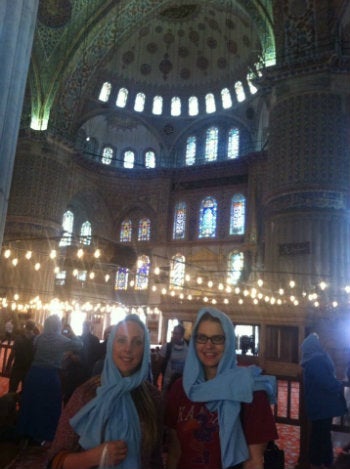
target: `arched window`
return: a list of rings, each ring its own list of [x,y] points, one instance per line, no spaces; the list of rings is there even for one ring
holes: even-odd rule
[[[69,210],[68,210],[63,214],[62,227],[62,228],[64,232],[59,243],[60,248],[61,247],[71,245],[72,241],[73,230],[74,220],[74,214]]]
[[[102,158],[101,160],[103,164],[110,165],[112,161],[114,152],[112,147],[108,146],[107,146],[103,148],[102,154]]]
[[[230,92],[228,88],[225,88],[221,90],[222,105],[224,109],[227,109],[232,107],[232,100]]]
[[[178,97],[172,97],[171,102],[171,115],[174,116],[180,116],[181,114],[181,99]]]
[[[126,106],[128,95],[128,89],[124,88],[120,88],[118,92],[118,93],[116,101],[116,106],[123,108]]]
[[[151,232],[151,222],[149,218],[143,218],[139,220],[138,233],[138,241],[148,241],[150,240]]]
[[[138,257],[137,262],[137,269],[135,279],[135,289],[138,290],[144,290],[148,288],[149,275],[150,265],[150,261],[149,257],[145,255],[142,255]]]
[[[240,252],[234,251],[229,254],[228,259],[228,260],[227,283],[234,285],[240,280],[244,266],[244,256],[243,252]]]
[[[196,159],[196,137],[194,136],[190,136],[187,138],[186,147],[185,164],[188,166],[194,164]]]
[[[132,236],[132,223],[130,219],[126,219],[121,222],[120,238],[120,242],[131,242]]]
[[[196,96],[192,96],[188,98],[188,113],[190,116],[194,116],[198,115],[199,111],[198,99]]]
[[[178,202],[175,206],[174,216],[173,233],[173,239],[184,239],[186,234],[186,211],[187,211],[185,202]]]
[[[185,256],[180,254],[175,254],[177,255],[173,256],[171,261],[170,268],[170,283],[169,287],[178,288],[182,287],[184,285],[185,277]]]
[[[81,227],[80,234],[80,243],[81,243],[85,245],[89,245],[91,244],[92,234],[92,229],[91,224],[89,221],[85,221],[82,225]]]
[[[98,143],[97,139],[94,137],[86,136],[86,138],[84,144],[84,148],[83,150],[85,154],[93,158],[97,155]]]
[[[129,150],[128,150],[124,152],[124,168],[132,169],[134,166],[135,157],[135,153],[133,151]]]
[[[202,200],[200,207],[199,218],[199,238],[211,238],[216,236],[217,207],[217,201],[212,197],[209,196]]]
[[[109,98],[111,93],[112,87],[111,83],[107,82],[104,82],[101,88],[98,99],[103,102],[108,102]]]
[[[145,154],[145,167],[149,169],[150,168],[155,168],[156,166],[156,159],[155,152],[152,150],[147,150]]]
[[[123,267],[119,267],[116,273],[115,284],[115,290],[127,290],[128,284],[128,279],[129,271],[127,268]]]
[[[205,161],[208,162],[214,161],[217,159],[218,145],[218,128],[216,127],[210,127],[206,132],[205,153]]]
[[[246,201],[245,197],[241,194],[235,194],[232,198],[231,202],[230,219],[230,235],[239,235],[244,234],[245,230],[245,211]]]
[[[245,94],[243,85],[241,81],[237,81],[234,86],[237,99],[238,102],[240,102],[244,101],[246,97]]]
[[[207,95],[206,93],[205,99],[206,111],[208,114],[211,113],[215,112],[216,110],[215,98],[213,93],[208,93]]]
[[[239,129],[234,127],[230,129],[229,129],[228,133],[227,150],[227,158],[230,159],[234,159],[238,157],[239,153]]]
[[[161,96],[154,96],[153,101],[152,109],[152,113],[155,115],[161,115],[163,110],[163,97]]]
[[[253,73],[249,73],[247,76],[247,81],[249,88],[250,93],[253,95],[258,91],[256,87],[253,83],[253,81],[252,81],[254,76]]]
[[[145,103],[145,99],[146,97],[144,93],[140,92],[138,94],[137,92],[135,99],[134,110],[138,112],[142,112],[144,109]]]

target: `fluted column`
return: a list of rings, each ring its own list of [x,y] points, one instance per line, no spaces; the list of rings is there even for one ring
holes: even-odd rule
[[[0,120],[0,247],[2,244],[3,236],[16,149],[21,114],[33,40],[39,0],[1,0],[0,5]]]

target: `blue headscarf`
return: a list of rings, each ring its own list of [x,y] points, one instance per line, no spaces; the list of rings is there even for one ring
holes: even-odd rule
[[[323,357],[330,361],[332,361],[329,356],[322,347],[319,338],[318,334],[314,332],[307,336],[304,340],[301,346],[302,355],[301,364],[303,366],[312,359],[316,357]]]
[[[249,454],[240,421],[240,412],[241,402],[253,402],[253,392],[259,390],[266,390],[271,403],[275,402],[276,392],[276,380],[274,376],[261,375],[261,369],[255,366],[247,367],[241,367],[237,366],[235,350],[235,343],[236,339],[232,322],[224,313],[212,308],[204,308],[199,311],[194,327],[194,333],[190,341],[189,348],[184,368],[183,381],[184,390],[190,400],[196,402],[205,402],[209,411],[217,411],[218,415],[222,465],[224,469],[235,465],[249,458]],[[225,347],[223,355],[219,363],[215,378],[206,381],[203,367],[197,356],[194,337],[200,321],[206,312],[215,318],[219,319],[225,335]]]
[[[130,315],[114,326],[108,339],[105,362],[101,377],[101,385],[97,390],[97,396],[84,406],[70,421],[73,428],[80,436],[79,442],[83,449],[93,448],[104,442],[115,440],[125,440],[128,448],[127,457],[117,465],[118,469],[141,469],[140,455],[141,451],[141,431],[139,417],[130,392],[139,386],[147,379],[150,363],[150,345],[149,334],[145,326],[136,315]],[[132,375],[123,378],[113,360],[113,344],[117,329],[122,322],[133,320],[144,329],[144,352],[140,368]]]

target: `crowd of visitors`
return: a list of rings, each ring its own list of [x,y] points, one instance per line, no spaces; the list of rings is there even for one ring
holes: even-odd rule
[[[9,391],[3,403],[17,418],[9,426],[0,426],[0,437],[28,445],[41,445],[47,448],[47,469],[119,468],[126,469],[266,469],[265,450],[278,436],[271,406],[276,402],[276,378],[266,374],[257,366],[238,366],[236,355],[236,337],[231,319],[220,311],[208,307],[200,310],[187,341],[184,327],[180,324],[174,327],[170,342],[151,349],[149,332],[137,315],[129,315],[117,324],[106,328],[102,342],[94,333],[91,322],[85,321],[82,336],[76,336],[69,324],[64,324],[56,314],[46,318],[42,332],[33,321],[26,321],[22,330],[12,335],[13,345],[8,363],[11,370]],[[342,382],[336,379],[332,360],[322,347],[318,335],[312,332],[302,343],[301,350],[306,412],[311,422],[309,457],[312,469],[342,469],[350,467],[349,444],[334,460],[330,431],[333,417],[344,415],[347,411]]]

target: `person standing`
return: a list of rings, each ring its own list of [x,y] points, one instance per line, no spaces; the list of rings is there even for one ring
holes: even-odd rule
[[[89,469],[93,468],[148,469],[162,469],[163,465],[161,452],[162,432],[162,417],[160,392],[148,379],[150,359],[150,344],[148,330],[137,315],[131,314],[114,326],[108,339],[106,355],[102,375],[93,377],[76,389],[62,414],[53,443],[48,455],[50,469]]]
[[[168,452],[167,469],[232,469],[243,462],[243,469],[264,469],[264,452],[268,442],[278,438],[277,432],[270,404],[275,402],[276,392],[276,377],[263,375],[258,367],[241,367],[237,365],[235,351],[235,336],[232,321],[223,313],[213,308],[203,308],[198,314],[191,339],[184,369],[183,377],[175,381],[168,391],[165,409],[165,424],[168,430]]]
[[[162,388],[164,392],[172,381],[174,376],[181,376],[183,372],[185,361],[188,351],[188,345],[184,338],[185,330],[181,324],[179,324],[174,327],[172,334],[172,339],[161,347],[159,354],[161,361],[160,367],[163,375],[162,382]]]
[[[62,408],[62,387],[60,374],[64,353],[70,350],[77,351],[82,348],[82,344],[72,331],[69,337],[63,335],[61,320],[58,315],[51,315],[45,320],[43,332],[36,337],[34,343],[35,350],[32,364],[28,372],[24,383],[24,387],[20,402],[18,432],[22,439],[35,444],[52,441],[54,436]]]
[[[93,368],[97,360],[99,359],[101,346],[100,345],[100,341],[98,337],[92,333],[92,325],[91,321],[87,320],[83,322],[83,329],[81,337],[80,337],[83,343],[83,347],[80,353],[81,357],[81,361],[83,366],[85,375],[85,379],[89,379],[91,377]]]
[[[25,324],[23,332],[22,332],[15,338],[13,348],[9,360],[12,364],[9,381],[9,392],[13,393],[17,392],[18,387],[21,383],[23,391],[23,384],[27,373],[31,365],[34,354],[34,337],[39,333],[34,321],[28,320]]]
[[[309,458],[312,469],[330,468],[333,462],[333,449],[331,435],[331,427],[333,417],[344,415],[347,411],[342,382],[336,378],[334,365],[328,353],[322,348],[319,337],[316,333],[312,333],[305,338],[301,346],[302,355],[301,364],[303,371],[303,382],[306,413],[308,418],[311,422],[311,429],[309,443]]]

